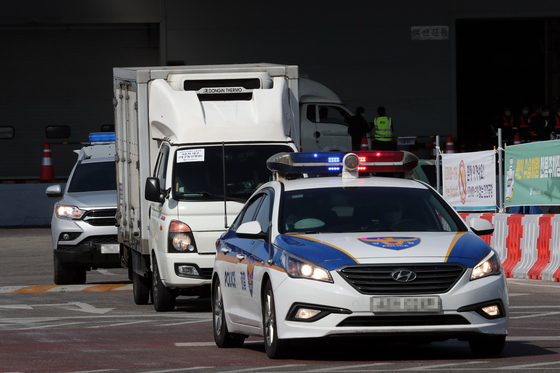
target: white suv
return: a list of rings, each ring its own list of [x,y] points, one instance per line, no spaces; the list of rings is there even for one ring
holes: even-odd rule
[[[83,147],[78,154],[78,160],[71,173],[63,192],[61,185],[51,185],[46,190],[47,197],[63,197],[55,205],[51,226],[54,254],[54,283],[58,285],[67,284],[82,284],[86,282],[86,271],[99,268],[120,268],[119,249],[115,216],[117,199],[114,143],[104,143]]]

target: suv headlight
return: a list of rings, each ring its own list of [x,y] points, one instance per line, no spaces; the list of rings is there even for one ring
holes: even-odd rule
[[[168,253],[196,253],[197,251],[196,246],[192,232],[189,225],[176,221],[171,222],[169,227],[168,242]]]
[[[326,269],[312,262],[298,256],[284,251],[282,254],[282,263],[286,272],[290,277],[297,278],[302,278],[327,282],[333,282],[330,272]]]
[[[473,268],[471,275],[470,280],[473,280],[481,278],[492,275],[499,275],[502,271],[502,267],[499,259],[497,255],[493,250],[488,255]]]
[[[62,205],[58,205],[55,209],[55,213],[58,218],[69,219],[76,219],[74,220],[80,219],[84,215],[86,211],[78,208],[74,206]]]

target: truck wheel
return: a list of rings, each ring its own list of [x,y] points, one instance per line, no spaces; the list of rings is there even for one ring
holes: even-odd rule
[[[287,340],[282,340],[278,338],[278,331],[274,297],[271,283],[269,280],[266,284],[263,297],[264,304],[262,304],[262,315],[264,342],[265,350],[269,358],[276,359],[286,356],[289,347]]]
[[[216,345],[220,348],[225,348],[240,347],[244,344],[245,336],[243,335],[235,334],[228,331],[224,306],[223,305],[223,300],[220,281],[217,277],[212,287],[212,294],[211,301],[212,305],[213,329],[214,338]]]
[[[64,285],[73,284],[74,277],[74,273],[73,269],[60,263],[55,255],[53,255],[54,261],[54,283],[57,285]]]
[[[149,277],[144,277],[140,275],[135,272],[132,273],[133,291],[133,295],[135,304],[139,305],[143,305],[148,304],[149,300],[150,292],[150,286],[151,282]]]
[[[169,288],[165,287],[161,281],[157,264],[155,257],[153,257],[152,289],[152,299],[154,308],[157,312],[161,312],[170,311],[174,310],[175,304],[175,296]]]

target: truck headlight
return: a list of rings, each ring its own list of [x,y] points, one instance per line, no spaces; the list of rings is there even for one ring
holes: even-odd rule
[[[497,275],[502,272],[502,268],[501,264],[497,255],[493,250],[488,255],[473,268],[471,275],[470,280],[473,280],[481,278],[492,275]]]
[[[327,282],[333,282],[330,272],[326,269],[308,260],[287,252],[282,252],[282,263],[286,272],[290,277],[297,278],[302,278]]]
[[[80,219],[84,215],[86,211],[80,209],[74,206],[62,205],[58,205],[55,209],[55,213],[58,218],[67,219]]]
[[[168,253],[192,253],[197,252],[193,234],[189,226],[181,222],[175,221],[172,221],[169,227],[168,246]]]

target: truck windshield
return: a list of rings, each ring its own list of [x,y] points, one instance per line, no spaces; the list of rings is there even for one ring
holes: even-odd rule
[[[272,179],[272,174],[266,165],[267,159],[273,155],[282,152],[293,152],[292,148],[286,145],[228,145],[223,149],[221,145],[178,149],[175,153],[173,171],[173,181],[172,186],[173,198],[179,200],[224,200],[223,163],[223,152],[225,152],[225,196],[231,200],[246,201],[260,185]]]
[[[79,163],[76,167],[70,181],[70,184],[68,188],[68,193],[77,192],[84,192],[108,190],[116,190],[116,168],[114,162],[95,162],[93,163]]]

